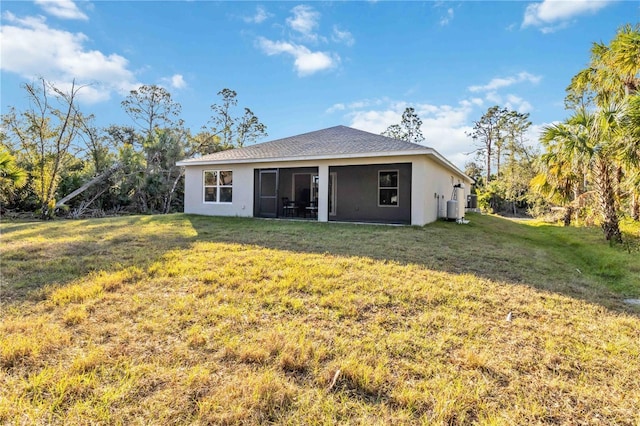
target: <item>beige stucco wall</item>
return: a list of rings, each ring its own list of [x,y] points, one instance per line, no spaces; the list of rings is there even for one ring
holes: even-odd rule
[[[420,175],[416,172],[417,167],[414,164],[414,179],[418,181],[414,186],[414,193],[418,187],[424,194],[422,208],[424,223],[430,223],[442,217],[446,217],[447,211],[447,201],[452,200],[453,190],[453,184],[464,183],[464,188],[459,190],[457,194],[458,206],[458,217],[464,217],[467,195],[470,194],[471,187],[471,183],[467,178],[462,175],[458,174],[425,156],[420,163],[419,171]]]
[[[412,163],[412,192],[411,207],[412,225],[422,225],[435,221],[439,216],[437,209],[439,200],[441,215],[446,215],[446,201],[450,199],[453,188],[452,177],[455,184],[463,181],[463,176],[455,174],[426,155],[419,156],[403,156],[333,159],[327,160],[287,161],[207,166],[196,165],[185,167],[185,198],[184,209],[185,213],[208,215],[252,217],[254,208],[254,168],[276,168],[319,167],[319,193],[328,193],[329,166],[335,166],[398,163]],[[233,202],[226,204],[203,203],[203,170],[233,170]],[[319,199],[318,221],[328,221],[328,204],[325,196]],[[458,201],[462,216],[470,188],[469,182],[465,182],[464,196]],[[433,196],[438,193],[438,200]]]
[[[186,167],[185,174],[185,182],[184,209],[185,213],[218,216],[238,216],[251,217],[253,214],[253,172],[254,166],[249,164],[234,164],[236,165],[214,166],[192,166]],[[233,192],[232,203],[223,203],[219,204],[203,202],[203,170],[233,170]]]

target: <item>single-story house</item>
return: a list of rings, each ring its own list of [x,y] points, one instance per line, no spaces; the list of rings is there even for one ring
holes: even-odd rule
[[[334,221],[388,223],[423,225],[443,217],[451,217],[452,206],[456,208],[456,217],[462,217],[471,185],[473,181],[449,161],[432,148],[343,126],[337,126],[308,133],[180,161],[177,165],[185,167],[185,192],[184,209],[186,213],[206,215],[276,218],[294,217],[311,219],[323,222]],[[448,212],[447,202],[455,198],[458,203],[450,203]]]

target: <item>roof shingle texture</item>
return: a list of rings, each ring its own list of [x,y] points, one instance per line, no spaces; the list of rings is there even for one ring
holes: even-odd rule
[[[343,126],[337,126],[325,129],[254,145],[219,152],[186,161],[216,161],[303,157],[330,156],[337,156],[386,152],[415,151],[429,149],[422,145],[403,141]]]

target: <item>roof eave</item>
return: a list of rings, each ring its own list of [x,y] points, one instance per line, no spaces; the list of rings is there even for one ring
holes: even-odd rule
[[[383,151],[345,154],[318,155],[283,157],[257,158],[239,159],[208,160],[206,159],[192,159],[179,161],[175,165],[182,166],[211,165],[239,164],[254,163],[289,162],[326,160],[339,159],[363,158],[380,157],[389,157],[419,155],[430,154],[435,151],[429,148],[418,150],[396,151]]]
[[[180,161],[175,164],[178,166],[192,166],[217,165],[261,163],[312,161],[342,159],[365,158],[396,157],[401,156],[432,155],[437,162],[446,168],[466,178],[471,182],[475,181],[465,174],[452,163],[432,148],[424,148],[424,149],[400,151],[390,151],[357,153],[334,155],[318,155],[287,157],[255,158],[214,160],[200,159],[193,159]]]
[[[472,183],[475,183],[475,180],[467,175],[456,166],[435,150],[432,150],[432,154],[436,161],[447,168],[448,168],[462,176]]]

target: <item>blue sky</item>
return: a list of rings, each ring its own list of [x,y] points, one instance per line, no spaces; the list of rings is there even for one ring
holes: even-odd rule
[[[128,92],[142,84],[162,84],[182,106],[182,119],[195,131],[211,117],[210,104],[219,103],[217,92],[226,87],[238,92],[239,107],[249,107],[267,127],[270,140],[342,124],[377,133],[398,122],[406,106],[414,107],[422,119],[426,145],[433,147],[461,167],[469,158],[463,154],[472,150],[472,141],[464,135],[488,108],[496,104],[532,114],[531,140],[544,124],[564,118],[563,93],[572,76],[587,65],[592,41],[609,42],[621,24],[640,22],[640,1],[465,1],[409,2],[374,1],[350,2],[76,1],[3,1],[0,33],[1,107],[4,114],[9,106],[24,107],[25,96],[19,84],[42,76],[64,88],[71,80],[90,85],[81,91],[81,110],[96,115],[98,125],[132,124],[119,105]]]

